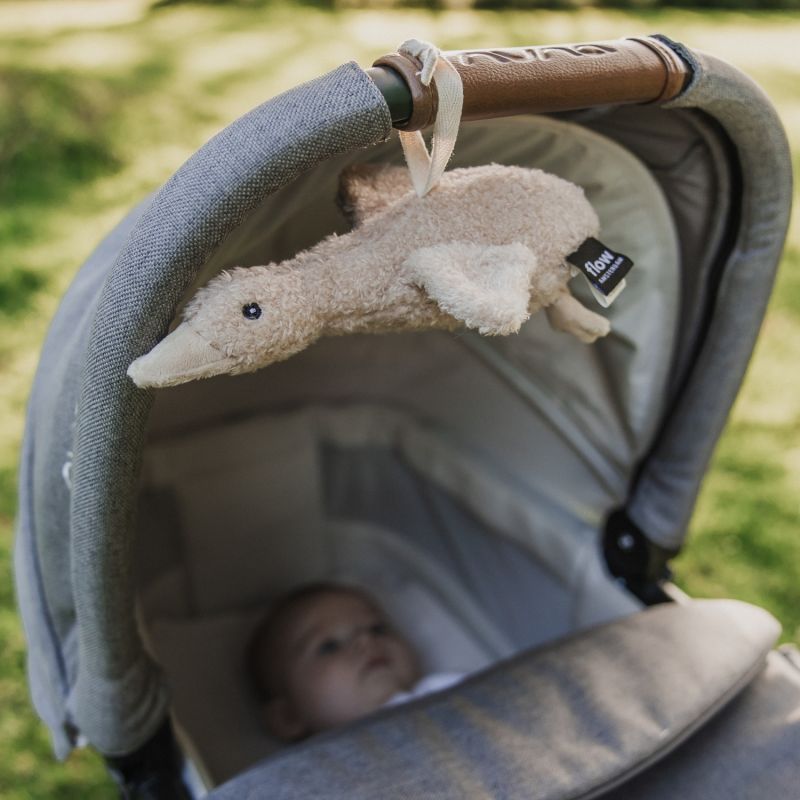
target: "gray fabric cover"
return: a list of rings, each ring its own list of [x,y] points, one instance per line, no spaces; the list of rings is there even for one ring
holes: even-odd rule
[[[71,285],[51,325],[41,356],[30,398],[19,476],[19,500],[14,557],[17,594],[28,646],[28,672],[34,706],[50,729],[56,754],[64,758],[73,745],[65,704],[77,672],[74,599],[70,577],[71,543],[69,512],[75,412],[83,360],[93,313],[109,267],[145,209],[143,204],[133,210],[98,247]]]
[[[665,604],[511,660],[475,676],[452,689],[402,707],[385,710],[346,729],[323,734],[286,750],[208,795],[215,800],[304,800],[311,797],[347,800],[429,798],[525,798],[531,800],[596,797],[666,754],[742,689],[760,669],[780,630],[775,620],[762,610],[736,601],[694,601],[684,605]]]
[[[658,764],[607,796],[607,800],[768,800],[796,798],[800,793],[800,651],[787,647],[768,655],[766,669],[737,697],[694,736]]]
[[[125,374],[130,361],[150,349],[165,333],[182,293],[209,255],[260,199],[327,157],[385,140],[391,130],[391,119],[383,97],[361,69],[351,63],[267,102],[221,132],[188,161],[158,193],[135,222],[134,230],[124,225],[83,270],[50,335],[34,393],[26,454],[21,471],[21,508],[28,510],[19,527],[21,604],[31,646],[29,658],[37,708],[51,726],[58,755],[65,755],[74,743],[74,726],[105,754],[127,753],[145,741],[164,718],[167,702],[157,671],[144,655],[134,621],[130,563],[131,527],[142,443],[152,395],[135,388]],[[61,472],[68,452],[74,452],[70,498]],[[101,292],[96,283],[107,277]]]
[[[696,54],[695,77],[686,91],[666,108],[680,109],[699,108],[719,122],[732,141],[741,171],[741,214],[733,246],[714,302],[713,317],[686,384],[655,448],[645,465],[628,506],[630,517],[657,545],[676,550],[682,543],[705,470],[746,370],[769,298],[789,222],[792,194],[792,169],[790,153],[784,130],[769,100],[755,83],[731,66],[708,55]]]

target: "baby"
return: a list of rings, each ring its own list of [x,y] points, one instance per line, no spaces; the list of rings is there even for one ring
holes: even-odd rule
[[[261,696],[266,726],[273,735],[286,742],[296,741],[315,733],[353,721],[389,703],[400,702],[454,683],[461,676],[430,676],[422,682],[419,662],[411,646],[393,627],[381,609],[368,594],[358,589],[330,583],[318,583],[295,590],[280,600],[257,628],[250,643],[248,661],[253,681]]]

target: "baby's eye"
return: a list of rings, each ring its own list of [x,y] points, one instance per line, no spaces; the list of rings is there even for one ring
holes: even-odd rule
[[[338,640],[331,638],[323,640],[318,646],[317,649],[317,655],[331,655],[337,653],[341,648],[341,644]]]
[[[378,622],[380,623],[375,623],[369,627],[369,632],[372,636],[379,637],[387,636],[390,632],[390,628],[388,624],[384,622]]]

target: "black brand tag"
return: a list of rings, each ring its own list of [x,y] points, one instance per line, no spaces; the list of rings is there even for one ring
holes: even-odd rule
[[[579,269],[594,287],[605,296],[609,296],[633,266],[633,261],[625,255],[615,252],[594,238],[587,238],[576,251],[567,257],[567,261]]]

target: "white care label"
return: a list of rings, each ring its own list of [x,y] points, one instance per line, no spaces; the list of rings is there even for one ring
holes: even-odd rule
[[[619,294],[625,286],[624,278],[633,266],[633,261],[623,254],[615,252],[601,242],[593,238],[587,238],[576,251],[568,256],[566,260],[583,273],[588,280],[594,296],[602,306],[607,307]]]

